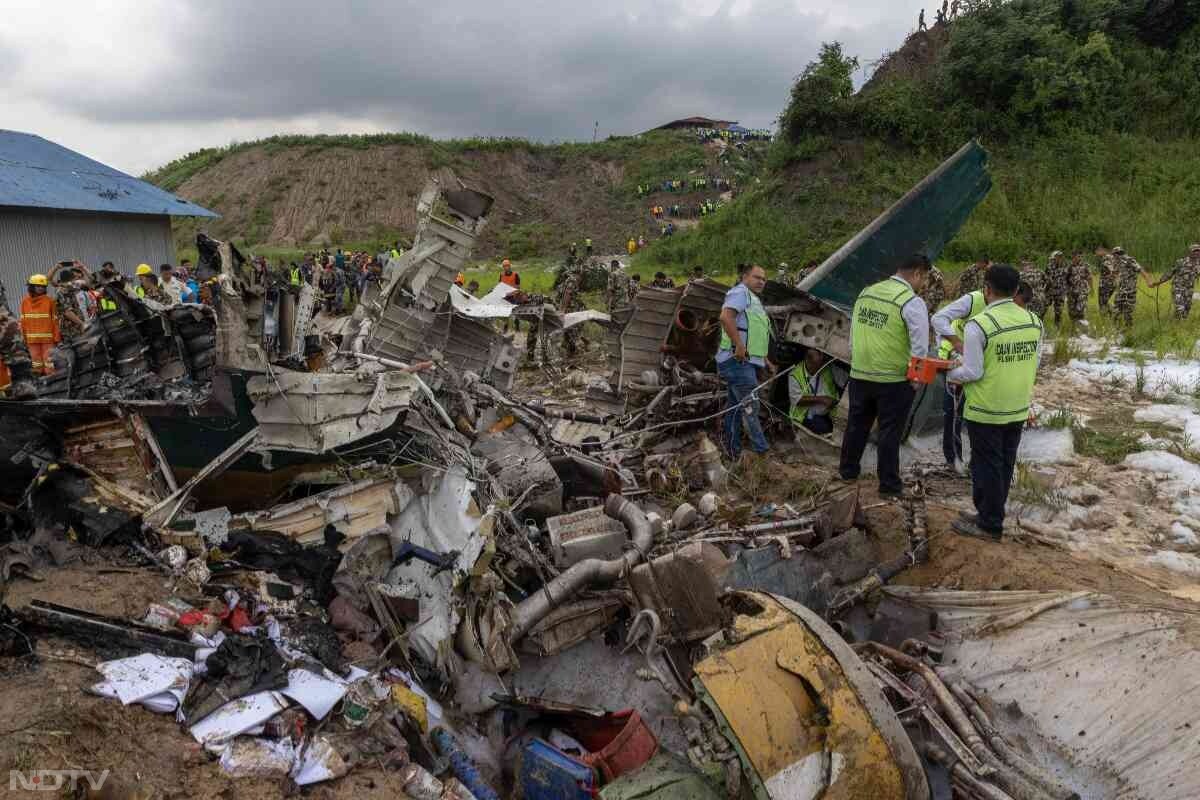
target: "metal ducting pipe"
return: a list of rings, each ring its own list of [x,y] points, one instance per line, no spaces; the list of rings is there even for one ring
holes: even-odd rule
[[[604,508],[606,514],[624,523],[632,541],[632,547],[619,558],[611,560],[589,559],[577,563],[532,594],[516,607],[509,633],[509,642],[516,642],[549,613],[571,599],[584,588],[611,584],[626,576],[651,548],[654,535],[652,525],[639,507],[620,495],[614,494],[607,498]]]

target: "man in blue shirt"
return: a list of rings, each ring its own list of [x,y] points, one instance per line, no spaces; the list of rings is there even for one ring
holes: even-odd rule
[[[766,282],[765,270],[761,266],[744,264],[739,267],[741,282],[727,292],[720,317],[722,334],[716,359],[719,374],[728,386],[727,410],[723,425],[725,450],[732,459],[740,456],[742,425],[746,426],[753,452],[761,454],[770,449],[758,416],[758,402],[753,392],[760,382],[758,371],[769,366],[767,358],[770,338],[770,322],[758,296]]]

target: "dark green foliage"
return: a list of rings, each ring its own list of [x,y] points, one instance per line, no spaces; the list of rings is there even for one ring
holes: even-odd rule
[[[841,43],[823,44],[817,60],[809,64],[793,86],[790,101],[779,119],[780,134],[788,141],[796,142],[808,135],[834,132],[840,129],[849,110],[853,91],[852,74],[858,67],[858,59],[844,55]]]
[[[1138,133],[1161,137],[1200,134],[1200,0],[974,0],[955,23],[911,35],[903,48],[880,66],[881,76],[852,97],[846,90],[855,62],[836,44],[826,45],[795,83],[788,106],[780,117],[781,131],[792,143],[812,134],[881,136],[920,146],[951,147],[974,135],[993,141],[1021,141],[1073,131]]]

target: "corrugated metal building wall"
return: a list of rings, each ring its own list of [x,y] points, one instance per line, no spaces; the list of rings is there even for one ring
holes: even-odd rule
[[[131,278],[138,263],[147,263],[156,268],[163,263],[174,263],[175,254],[169,216],[87,213],[39,209],[0,208],[0,278],[10,300],[10,309],[16,310],[30,274],[48,272],[58,261],[78,259],[95,272],[104,261],[112,261],[118,270]]]

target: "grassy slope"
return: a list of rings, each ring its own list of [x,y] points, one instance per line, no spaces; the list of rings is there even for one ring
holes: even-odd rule
[[[1200,150],[1194,140],[1160,142],[1136,136],[1079,137],[1069,146],[1049,142],[1032,147],[992,147],[994,189],[942,256],[951,271],[981,254],[997,261],[1014,261],[1027,254],[1043,261],[1053,249],[1093,251],[1097,246],[1123,245],[1153,272],[1168,268],[1200,234],[1194,222],[1200,211]],[[780,172],[718,214],[698,230],[657,245],[641,258],[650,265],[699,263],[723,269],[745,260],[772,265],[784,260],[792,264],[825,257],[936,166],[943,155],[869,142],[833,143],[811,158],[794,157]]]

